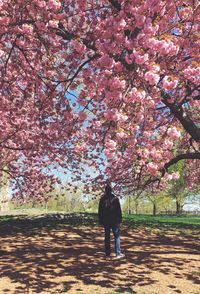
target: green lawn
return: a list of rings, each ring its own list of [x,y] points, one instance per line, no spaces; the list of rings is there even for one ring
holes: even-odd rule
[[[198,216],[180,215],[181,216],[171,215],[160,215],[156,216],[150,215],[124,215],[124,220],[130,222],[128,221],[144,223],[146,224],[151,223],[164,223],[168,224],[170,223],[190,225],[200,225],[200,215]]]

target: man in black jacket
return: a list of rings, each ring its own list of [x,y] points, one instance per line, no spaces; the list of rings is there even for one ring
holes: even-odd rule
[[[111,228],[114,235],[115,241],[115,247],[116,257],[119,258],[123,258],[124,254],[121,253],[120,244],[120,224],[122,221],[122,215],[120,203],[118,198],[112,194],[112,189],[108,183],[105,189],[105,193],[101,199],[100,198],[98,214],[99,218],[99,223],[104,227],[105,231],[105,251],[106,257],[109,257],[111,253],[110,242],[110,234]]]

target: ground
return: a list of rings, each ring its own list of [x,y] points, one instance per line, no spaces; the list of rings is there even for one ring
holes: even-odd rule
[[[168,294],[172,293],[193,294],[200,294],[200,235],[198,226],[157,225],[129,222],[125,221],[121,228],[121,245],[126,255],[126,259],[118,260],[113,256],[110,260],[105,259],[103,252],[103,229],[99,227],[92,216],[74,215],[61,217],[54,215],[53,216],[35,217],[22,216],[1,218],[0,243],[0,293],[18,293],[51,293],[98,294],[109,293]]]

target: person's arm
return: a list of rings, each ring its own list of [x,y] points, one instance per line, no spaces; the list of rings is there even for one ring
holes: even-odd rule
[[[99,224],[102,225],[103,223],[103,211],[102,200],[100,199],[98,210],[98,212]]]
[[[118,198],[117,199],[116,204],[117,216],[119,221],[119,225],[122,221],[122,215],[121,206]]]

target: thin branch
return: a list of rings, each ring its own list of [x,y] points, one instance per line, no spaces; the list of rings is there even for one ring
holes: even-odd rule
[[[101,55],[98,54],[95,54],[95,55],[88,59],[80,65],[76,72],[75,73],[72,77],[67,80],[70,81],[70,82],[67,87],[66,91],[68,91],[69,87],[70,87],[74,80],[77,76],[83,67],[88,63],[96,58],[97,58]]]
[[[14,136],[19,130],[17,130],[10,135],[4,139],[0,142],[0,145],[8,140]]]
[[[3,169],[0,169],[1,171],[7,173],[11,178],[15,180],[20,191],[23,198],[23,194],[20,183],[19,182],[19,181],[16,176],[13,176],[12,173],[7,170]]]
[[[14,147],[6,145],[1,145],[0,148],[6,148],[6,149],[19,151],[26,150],[32,150],[32,148],[28,148],[18,147]]]

